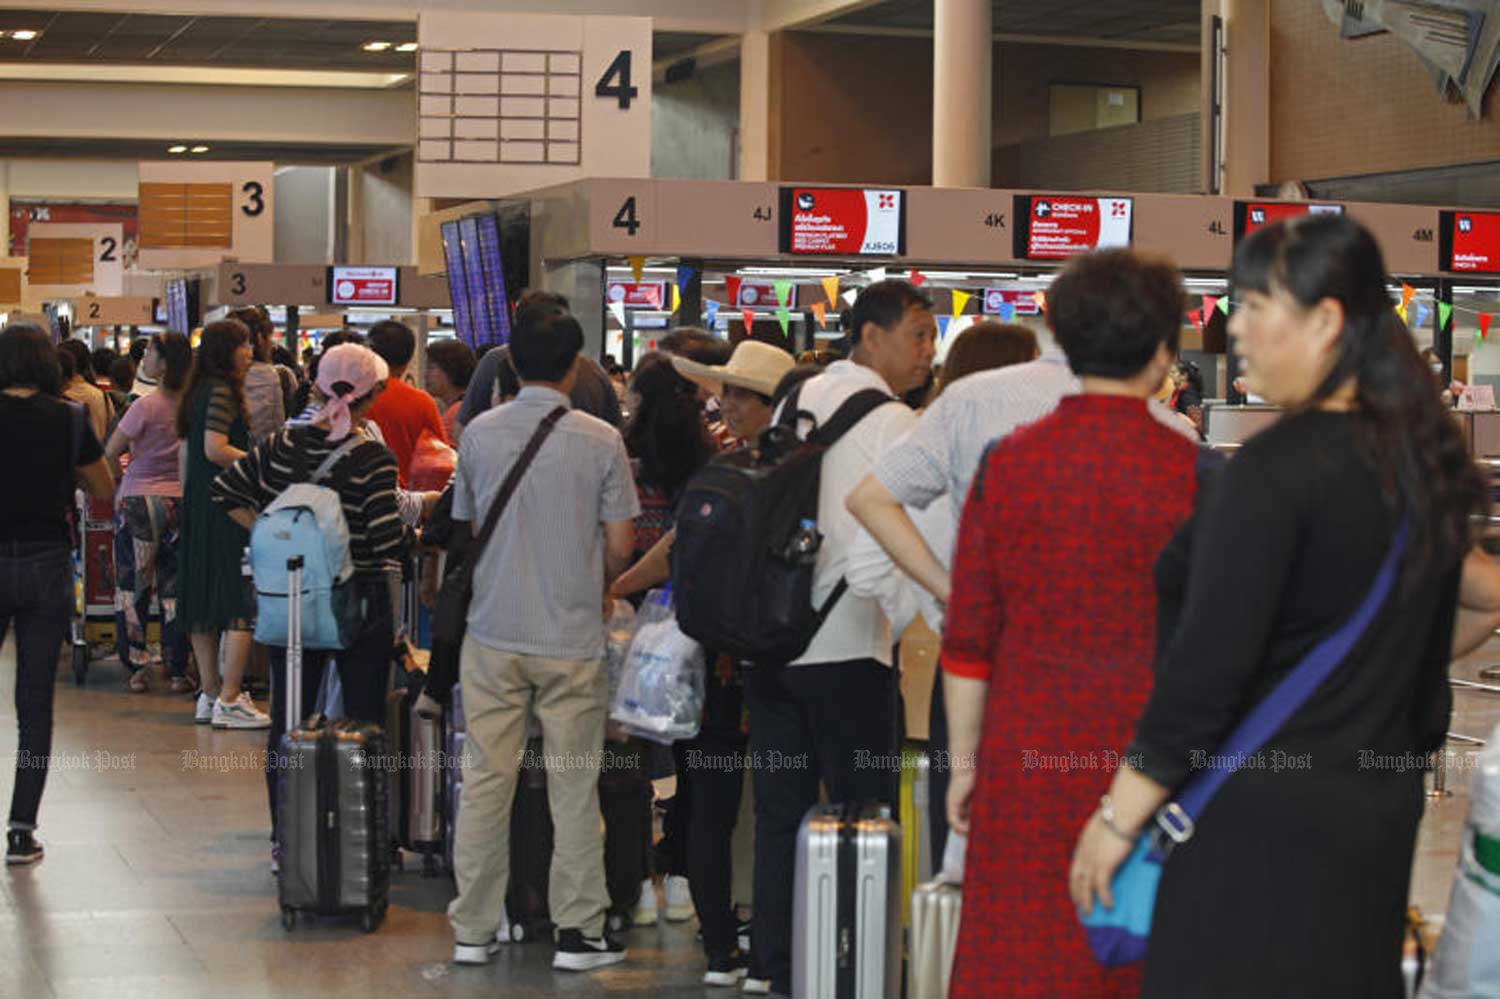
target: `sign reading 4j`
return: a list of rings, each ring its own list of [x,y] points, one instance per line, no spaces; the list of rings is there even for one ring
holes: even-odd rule
[[[423,12],[419,19],[418,141],[415,186],[418,197],[493,198],[588,177],[647,177],[650,173],[651,125],[651,22],[650,18],[489,13]]]

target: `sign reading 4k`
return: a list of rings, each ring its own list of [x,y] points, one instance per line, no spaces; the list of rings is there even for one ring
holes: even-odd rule
[[[651,125],[651,22],[650,18],[426,11],[419,18],[418,140],[415,188],[421,197],[492,198],[593,176],[646,177],[650,176]]]

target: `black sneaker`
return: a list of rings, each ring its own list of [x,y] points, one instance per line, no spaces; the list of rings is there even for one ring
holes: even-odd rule
[[[625,960],[625,949],[623,945],[606,937],[586,938],[579,929],[563,929],[558,932],[556,949],[552,967],[557,970],[588,971],[619,963]]]
[[[25,865],[40,861],[44,855],[43,847],[30,830],[10,830],[8,834],[8,846],[5,861],[7,865]]]
[[[747,974],[748,961],[744,955],[737,951],[729,955],[710,959],[707,970],[703,978],[703,984],[709,986],[736,987]]]

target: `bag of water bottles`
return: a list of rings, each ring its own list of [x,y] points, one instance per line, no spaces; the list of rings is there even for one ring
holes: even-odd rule
[[[705,655],[702,647],[678,628],[669,587],[651,591],[636,617],[635,631],[623,664],[619,684],[612,700],[611,717],[633,735],[664,744],[695,737],[699,731],[705,696]]]
[[[1500,725],[1490,735],[1485,749],[1477,755],[1471,785],[1469,813],[1443,931],[1420,992],[1420,999],[1500,999],[1500,912]]]

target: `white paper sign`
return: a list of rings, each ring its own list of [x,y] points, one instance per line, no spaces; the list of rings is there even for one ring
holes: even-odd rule
[[[270,162],[202,162],[146,161],[139,164],[141,229],[137,266],[144,270],[184,269],[211,266],[227,260],[251,263],[274,263],[274,164]]]
[[[1457,408],[1463,411],[1490,411],[1496,408],[1495,396],[1493,387],[1489,385],[1468,385],[1463,388],[1458,399]]]
[[[82,297],[86,295],[118,296],[123,293],[124,262],[127,250],[121,224],[69,223],[32,224],[28,230],[28,278],[27,301],[34,304],[59,299]],[[79,241],[90,241],[92,248],[88,262],[78,250]],[[68,274],[62,274],[57,267],[66,259]]]

